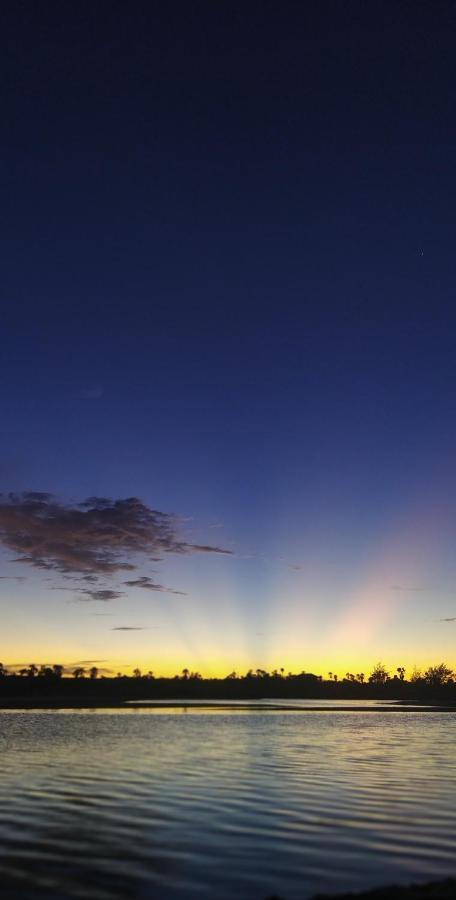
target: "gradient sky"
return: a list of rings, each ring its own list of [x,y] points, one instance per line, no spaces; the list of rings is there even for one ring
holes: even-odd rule
[[[367,671],[380,658],[391,668],[455,661],[456,619],[456,587],[455,242],[456,74],[454,55],[456,8],[453,2],[272,2],[110,3],[12,3],[2,14],[0,59],[2,90],[1,399],[0,491],[48,491],[68,506],[90,497],[139,498],[148,507],[172,515],[179,540],[232,551],[166,553],[159,563],[141,555],[135,574],[183,594],[125,586],[125,571],[103,578],[96,589],[123,592],[112,600],[91,600],[76,576],[15,559],[1,529],[1,655],[5,664],[96,661],[100,668],[126,672],[135,665],[169,675],[186,667],[208,674],[259,667],[314,671]]]

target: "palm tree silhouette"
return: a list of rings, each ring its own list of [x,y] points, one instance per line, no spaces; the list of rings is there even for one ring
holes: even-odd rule
[[[82,667],[78,667],[73,670],[73,674],[74,678],[78,679],[79,678],[84,678],[85,673],[85,669]]]

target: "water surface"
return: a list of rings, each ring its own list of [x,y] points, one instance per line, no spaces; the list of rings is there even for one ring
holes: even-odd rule
[[[345,890],[456,874],[456,714],[447,712],[335,710],[302,712],[257,710],[151,710],[142,708],[125,711],[5,711],[0,713],[0,897],[55,900],[90,897],[94,900],[205,898],[212,900],[261,900],[274,892],[289,900],[302,900],[317,891]]]

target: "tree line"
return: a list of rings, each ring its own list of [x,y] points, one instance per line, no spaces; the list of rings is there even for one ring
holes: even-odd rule
[[[96,666],[68,668],[61,664],[45,665],[38,666],[33,663],[11,672],[0,662],[0,679],[51,681],[55,682],[70,678],[77,680],[104,681],[162,682],[199,683],[229,682],[234,683],[254,683],[264,686],[275,684],[284,685],[299,681],[313,682],[332,687],[341,686],[363,688],[369,686],[378,687],[425,686],[433,688],[456,685],[456,673],[443,662],[429,667],[423,671],[415,668],[407,680],[405,666],[398,666],[392,675],[382,662],[378,662],[367,676],[362,672],[356,674],[348,672],[341,679],[336,673],[328,672],[328,678],[303,671],[299,673],[285,672],[284,668],[275,669],[270,672],[261,668],[249,669],[244,675],[233,671],[223,678],[204,678],[199,672],[184,668],[179,674],[169,677],[156,676],[151,669],[144,673],[140,668],[135,668],[131,675],[119,673],[107,676],[100,673]]]

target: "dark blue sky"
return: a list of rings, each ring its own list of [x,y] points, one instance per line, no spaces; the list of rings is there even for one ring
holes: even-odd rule
[[[236,658],[240,637],[270,620],[317,615],[321,635],[366,577],[364,568],[396,532],[413,531],[417,510],[434,510],[445,534],[426,585],[441,592],[442,614],[449,612],[454,567],[446,550],[455,536],[455,289],[454,214],[456,139],[455,4],[448,2],[319,2],[76,3],[14,3],[3,13],[1,47],[2,116],[1,371],[2,447],[0,451],[0,490],[48,490],[73,502],[89,495],[138,496],[154,508],[184,515],[194,539],[207,541],[217,525],[217,542],[236,550],[236,559],[187,563],[169,574],[194,599],[185,615],[207,622],[212,596],[223,579],[226,605],[243,621],[226,652]],[[273,649],[252,646],[250,664],[276,661]],[[419,624],[436,599],[420,593]],[[288,564],[304,566],[300,573],[290,589]],[[388,656],[388,634],[373,649]],[[424,655],[421,631],[415,637],[417,659]],[[304,650],[318,639],[302,630]],[[382,575],[387,595],[394,572]],[[11,646],[21,647],[12,623]],[[16,590],[28,597],[29,581]],[[215,650],[206,665],[217,666]]]

